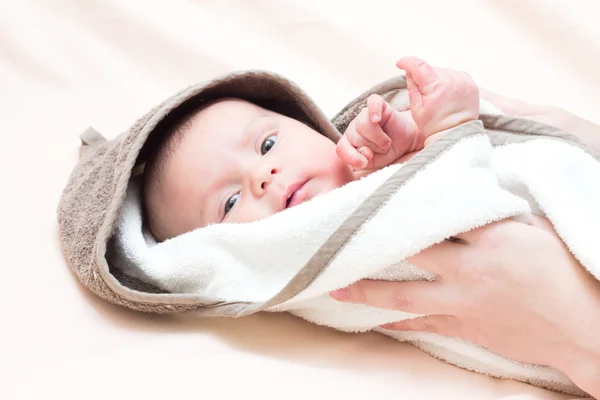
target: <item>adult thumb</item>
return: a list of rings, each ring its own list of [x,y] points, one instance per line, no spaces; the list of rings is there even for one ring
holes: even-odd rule
[[[383,329],[402,331],[414,331],[435,333],[446,336],[459,336],[459,329],[460,325],[458,320],[453,315],[428,315],[426,316],[389,323],[381,326]]]

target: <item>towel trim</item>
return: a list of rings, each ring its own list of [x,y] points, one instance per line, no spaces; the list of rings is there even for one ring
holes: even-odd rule
[[[136,302],[159,306],[173,307],[173,311],[181,311],[178,306],[183,306],[202,316],[216,316],[239,317],[252,314],[281,303],[301,292],[316,279],[361,227],[400,187],[419,171],[462,139],[482,132],[482,127],[494,145],[500,145],[549,137],[578,146],[600,160],[600,156],[583,144],[574,136],[556,128],[527,119],[503,116],[481,115],[479,120],[464,124],[451,130],[445,135],[431,144],[406,163],[362,204],[354,212],[297,273],[275,296],[265,302],[258,303],[250,302],[216,302],[197,294],[185,294],[167,293],[153,294],[133,291],[120,285],[115,287],[116,279],[109,284],[119,295]],[[370,93],[386,91],[387,96],[394,93],[393,86],[396,94],[407,87],[404,77],[380,84],[358,97],[352,105],[347,107],[336,116],[338,120],[351,119],[362,109]],[[103,262],[107,268],[106,260],[102,257]]]
[[[335,141],[348,124],[364,106],[369,95],[375,93],[382,95],[395,107],[406,106],[406,79],[402,76],[392,78],[365,92],[352,101],[330,121],[307,95],[293,83],[281,76],[264,71],[246,71],[226,75],[212,81],[187,88],[171,97],[139,119],[131,129],[113,140],[108,141],[92,128],[82,135],[82,149],[85,153],[70,177],[59,203],[58,216],[61,245],[69,264],[81,282],[96,294],[110,301],[135,310],[160,313],[192,311],[204,316],[237,316],[250,314],[290,298],[311,283],[376,210],[384,203],[395,190],[431,160],[464,136],[469,135],[467,127],[477,133],[482,133],[481,124],[494,146],[544,137],[552,137],[580,147],[598,159],[597,155],[574,137],[558,129],[525,119],[496,116],[481,116],[480,121],[456,128],[403,165],[396,176],[375,192],[324,245],[277,295],[265,303],[233,303],[217,302],[197,294],[166,293],[157,288],[124,275],[109,264],[112,237],[125,199],[126,189],[136,166],[142,161],[145,144],[159,123],[176,109],[200,96],[223,96],[225,91],[241,91],[250,97],[267,95],[267,90],[276,90],[278,96],[300,108],[311,125],[318,125],[322,133]]]
[[[434,142],[406,163],[364,201],[354,212],[328,239],[282,290],[265,302],[258,303],[250,302],[204,302],[200,296],[192,294],[168,294],[160,299],[160,303],[177,306],[181,304],[194,305],[195,313],[204,316],[216,316],[239,317],[252,314],[280,304],[304,290],[326,269],[329,264],[359,230],[387,201],[395,193],[417,173],[462,140],[485,131],[494,146],[545,138],[560,140],[583,149],[600,161],[600,155],[578,141],[576,137],[553,127],[525,119],[502,116],[482,115],[479,120],[465,123],[451,130],[444,136]],[[141,295],[137,301],[157,302],[157,295]]]

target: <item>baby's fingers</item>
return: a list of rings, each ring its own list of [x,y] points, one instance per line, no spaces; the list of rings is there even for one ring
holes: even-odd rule
[[[423,95],[427,95],[435,90],[439,82],[438,76],[433,68],[429,64],[422,60],[415,57],[402,57],[396,64],[397,67],[406,71],[407,75],[411,76],[413,82],[418,86],[419,90]]]
[[[361,152],[351,144],[348,139],[346,134],[338,142],[336,148],[336,152],[338,156],[342,161],[351,166],[357,169],[365,169],[369,162],[369,159],[365,155],[370,155],[372,159],[372,152],[369,153],[365,151],[365,147],[360,147]]]
[[[387,122],[393,113],[393,109],[391,105],[386,102],[381,96],[376,94],[371,94],[367,100],[367,104],[369,119],[372,123],[378,124],[383,127]]]
[[[369,116],[370,121],[376,124],[380,122],[382,118],[385,101],[381,96],[373,94],[369,96],[367,100],[367,104]]]
[[[391,143],[391,139],[383,130],[380,124],[371,122],[370,106],[369,108],[364,108],[355,120],[355,129],[349,129],[346,133],[351,144],[352,144],[357,148],[364,146],[371,148],[374,152],[383,153],[387,152],[389,150]]]

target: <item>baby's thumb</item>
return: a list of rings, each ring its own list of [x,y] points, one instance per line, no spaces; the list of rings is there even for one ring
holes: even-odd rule
[[[409,100],[411,109],[414,109],[422,107],[422,94],[418,86],[414,81],[410,73],[407,73],[406,75],[408,95],[409,95]]]

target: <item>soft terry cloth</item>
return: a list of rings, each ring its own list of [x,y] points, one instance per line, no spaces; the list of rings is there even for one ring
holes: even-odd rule
[[[326,292],[365,277],[392,279],[429,279],[434,278],[401,261],[428,246],[465,230],[504,218],[526,218],[531,212],[544,213],[552,220],[558,232],[585,267],[598,277],[598,255],[590,240],[597,235],[600,220],[593,206],[600,203],[600,195],[595,188],[599,175],[597,160],[565,132],[529,121],[501,116],[486,116],[452,130],[402,166],[394,166],[261,222],[237,226],[212,226],[157,245],[143,231],[136,184],[131,178],[133,168],[141,163],[161,132],[161,124],[196,102],[224,96],[239,96],[303,121],[334,141],[363,106],[369,94],[378,93],[399,108],[407,106],[406,83],[403,76],[381,83],[350,102],[331,122],[300,89],[282,77],[262,72],[248,72],[228,76],[187,88],[150,111],[121,136],[107,143],[91,129],[83,137],[82,158],[70,178],[61,200],[58,212],[61,240],[66,258],[82,283],[97,295],[128,308],[150,312],[194,311],[200,316],[239,316],[261,311],[288,311],[314,322],[349,331],[364,331],[382,323],[409,317],[405,314],[334,302]],[[539,386],[575,394],[583,394],[563,374],[541,367],[520,365],[463,342],[426,334],[393,334],[455,365],[496,376],[518,379]]]
[[[572,251],[596,278],[600,279],[600,250],[594,244],[600,229],[600,163],[582,149],[551,138],[547,138],[495,147],[483,132],[483,124],[478,121],[462,125],[451,133],[453,144],[435,158],[431,159],[411,178],[398,183],[386,202],[372,209],[372,215],[306,288],[281,304],[267,308],[266,311],[287,311],[313,322],[346,331],[367,331],[385,323],[412,317],[408,314],[337,302],[328,296],[328,292],[363,278],[381,278],[395,280],[432,279],[431,275],[403,262],[408,257],[453,235],[505,218],[526,218],[532,213],[547,216]],[[296,207],[255,223],[214,225],[188,233],[159,244],[143,233],[138,186],[130,185],[117,236],[117,253],[124,256],[118,266],[128,274],[172,292],[201,294],[216,301],[231,302],[265,302],[283,288],[317,251],[373,192],[401,170],[403,166],[392,166]],[[389,333],[392,337],[413,342],[437,357],[467,368],[499,377],[518,379],[551,388],[573,390],[569,380],[559,373],[546,368],[527,366],[509,361],[464,342],[426,333]]]

